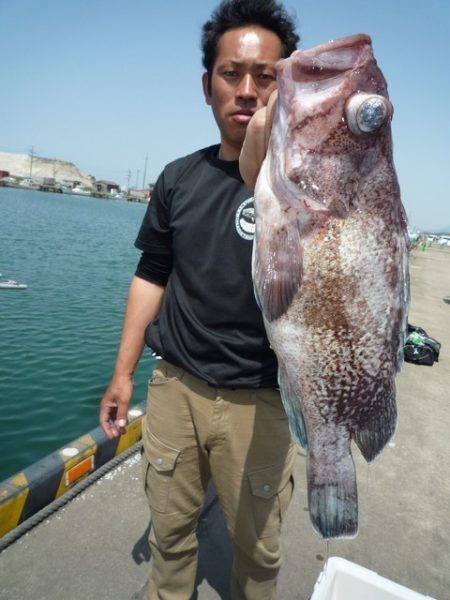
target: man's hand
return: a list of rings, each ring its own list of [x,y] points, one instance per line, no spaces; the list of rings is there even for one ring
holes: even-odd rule
[[[239,160],[239,165],[241,176],[248,187],[254,189],[259,172],[266,153],[269,141],[273,118],[274,105],[277,97],[276,89],[270,96],[267,106],[262,108],[255,112],[247,127],[246,135],[241,152]]]
[[[101,401],[100,410],[100,424],[109,440],[124,434],[127,421],[128,407],[132,398],[133,388],[133,380],[131,376],[114,376]]]

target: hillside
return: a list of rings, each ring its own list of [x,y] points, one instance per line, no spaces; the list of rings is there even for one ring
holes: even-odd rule
[[[62,160],[39,157],[35,155],[33,158],[32,169],[32,175],[42,177],[50,177],[54,178],[58,181],[76,181],[81,182],[82,186],[91,187],[95,179],[93,176],[83,174],[73,163]],[[8,171],[12,176],[23,177],[30,177],[30,156],[27,154],[0,152],[0,170]]]

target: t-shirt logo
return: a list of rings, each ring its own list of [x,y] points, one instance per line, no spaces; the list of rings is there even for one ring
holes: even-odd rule
[[[254,199],[252,196],[240,204],[236,212],[235,222],[236,230],[241,237],[246,240],[253,240],[255,231]]]

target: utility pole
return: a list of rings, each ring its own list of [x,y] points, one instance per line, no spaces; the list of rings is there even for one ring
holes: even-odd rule
[[[30,162],[30,176],[29,174],[30,182],[32,177],[33,159],[35,155],[34,146],[32,146],[29,152]]]
[[[129,193],[130,187],[131,173],[131,169],[128,169],[127,174],[127,193]]]
[[[145,159],[144,171],[142,183],[142,189],[145,189],[145,183],[147,167],[148,158],[148,154],[147,152]]]

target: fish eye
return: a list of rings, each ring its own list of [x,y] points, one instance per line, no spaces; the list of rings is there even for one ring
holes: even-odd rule
[[[390,102],[382,96],[372,94],[358,93],[349,98],[346,103],[345,114],[348,127],[355,135],[370,134],[379,131],[390,119],[392,115],[392,108]]]

